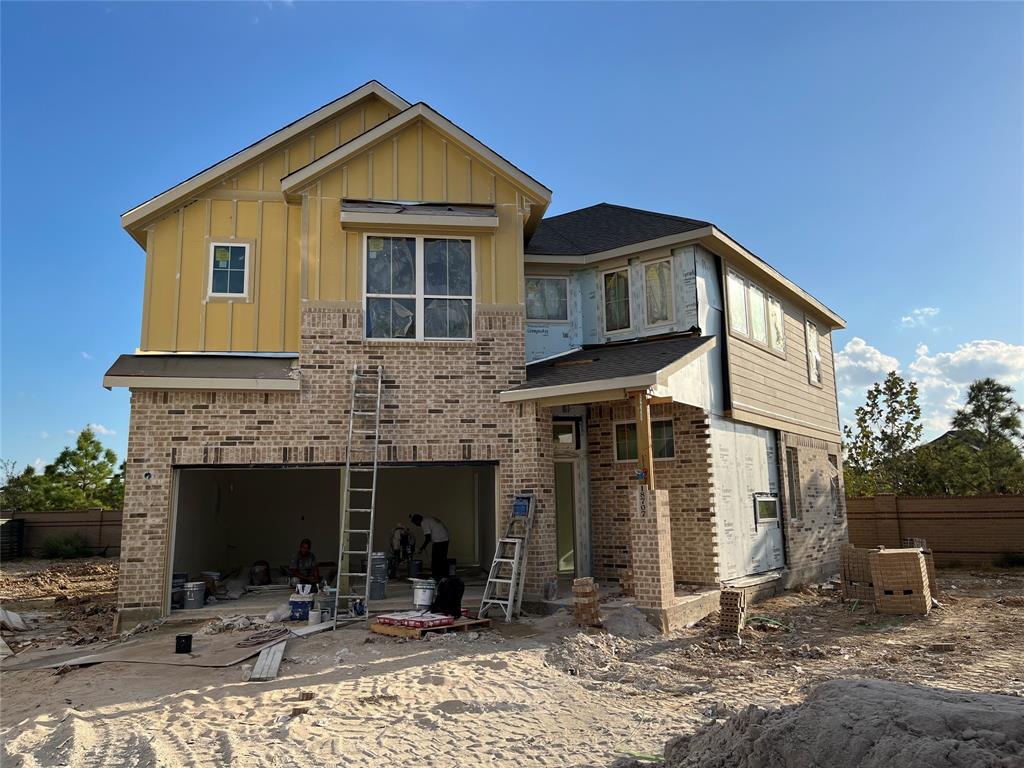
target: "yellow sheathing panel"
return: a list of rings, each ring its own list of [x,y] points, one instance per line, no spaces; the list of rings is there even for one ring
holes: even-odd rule
[[[398,168],[398,187],[397,200],[414,200],[419,199],[419,133],[417,129],[412,131],[403,131],[396,139],[396,146],[399,163]]]
[[[283,321],[284,270],[286,249],[285,232],[286,206],[281,203],[264,203],[259,239],[260,263],[257,306],[258,328],[257,349],[264,351],[282,351]]]
[[[285,292],[284,347],[286,351],[298,352],[300,341],[300,310],[301,294],[300,285],[301,263],[300,249],[301,237],[301,208],[297,206],[288,206],[287,223],[287,262]]]
[[[235,178],[237,182],[235,188],[239,190],[252,191],[260,191],[260,164],[257,163],[242,170]]]
[[[422,197],[417,199],[448,202],[445,192],[446,175],[443,161],[445,142],[439,133],[424,124],[422,130]]]
[[[263,176],[263,187],[264,191],[279,191],[281,187],[280,180],[285,174],[285,164],[284,151],[282,150],[267,157],[263,162],[264,169]]]
[[[445,146],[445,157],[447,164],[447,201],[457,203],[471,202],[470,197],[470,158],[456,145],[446,141]]]
[[[364,154],[343,165],[347,187],[347,192],[343,193],[348,197],[362,199],[369,198],[368,178],[369,174],[369,162],[368,155]]]
[[[183,240],[180,287],[178,306],[178,328],[176,344],[178,349],[196,350],[200,348],[202,312],[207,288],[206,281],[207,277],[206,216],[206,202],[200,201],[185,208],[183,212]]]
[[[337,147],[337,136],[338,132],[337,125],[337,121],[332,121],[314,133],[314,159],[318,158]]]
[[[261,268],[260,247],[260,215],[261,203],[253,201],[238,201],[237,206],[237,237],[254,242],[250,249],[249,282],[249,301],[239,300],[232,302],[231,333],[231,351],[256,351],[256,315],[255,302],[258,298],[258,286],[257,276]]]
[[[153,239],[150,302],[149,333],[148,343],[150,348],[161,350],[169,350],[174,348],[175,325],[176,321],[178,238],[178,214],[174,213],[163,218],[155,226]]]
[[[325,300],[338,300],[342,298],[343,254],[343,235],[340,225],[340,199],[336,198],[321,198],[320,212],[321,210],[320,270],[319,298]]]
[[[368,130],[383,122],[395,114],[395,111],[388,105],[378,99],[372,101],[368,101],[365,106],[365,126],[364,130]]]
[[[393,151],[392,142],[388,140],[380,144],[369,153],[372,168],[370,197],[377,199],[396,199],[393,187]]]
[[[340,143],[344,143],[354,138],[362,133],[363,113],[361,109],[356,109],[344,114],[339,121]]]
[[[477,235],[476,240],[475,262],[476,278],[476,293],[479,303],[494,304],[494,290],[492,260],[493,237],[489,235]]]
[[[494,192],[495,176],[483,163],[477,162],[472,162],[472,202],[481,204],[494,203]]]

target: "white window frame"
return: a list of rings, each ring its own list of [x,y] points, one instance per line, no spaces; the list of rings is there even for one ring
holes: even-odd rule
[[[766,294],[766,301],[768,328],[768,345],[771,352],[785,359],[786,354],[786,315],[785,306],[781,300],[771,294]],[[777,305],[781,313],[782,318],[781,341],[782,341],[781,350],[776,348],[774,342],[776,339],[775,333],[771,321],[771,306],[773,303]]]
[[[631,271],[629,264],[618,267],[604,270],[600,272],[601,294],[601,302],[602,330],[603,335],[617,335],[634,331],[633,311]],[[627,279],[627,295],[629,314],[629,325],[620,329],[612,330],[608,330],[607,325],[608,320],[607,315],[607,304],[605,292],[605,277],[606,275],[625,271]]]
[[[657,328],[674,325],[676,316],[675,309],[674,270],[673,259],[669,257],[641,262],[643,285],[643,319],[645,328]],[[647,279],[647,267],[660,263],[667,263],[669,267],[669,319],[654,323],[649,322]]]
[[[726,303],[726,319],[731,333],[736,336],[746,339],[750,339],[750,326],[748,312],[747,280],[743,275],[727,267],[725,281],[724,292]],[[735,327],[732,320],[732,309],[733,299],[729,289],[729,280],[730,276],[734,277],[739,280],[742,287],[743,305],[743,314],[746,327],[742,330]]]
[[[816,323],[811,319],[805,316],[805,344],[807,359],[807,369],[808,381],[811,386],[819,387],[823,387],[824,360],[821,351],[821,332]],[[812,326],[817,340],[817,347],[816,347],[819,377],[816,382],[812,374],[813,369],[812,364],[813,357],[810,333]]]
[[[730,334],[773,355],[782,359],[787,359],[785,331],[785,304],[774,294],[765,289],[762,285],[751,280],[730,267],[726,267],[726,278],[724,292],[726,304],[726,320]],[[730,274],[739,280],[743,287],[743,293],[744,317],[746,325],[746,332],[736,329],[733,325],[731,315],[731,302],[728,289],[728,278]],[[765,314],[766,342],[762,342],[753,336],[752,318],[750,295],[752,289],[760,292],[764,298]],[[774,335],[770,319],[770,306],[773,302],[777,303],[782,311],[783,319],[783,350],[774,349],[773,342]]]
[[[209,245],[208,260],[208,282],[207,299],[248,299],[249,293],[249,282],[251,271],[251,264],[252,244],[244,241],[219,240],[215,241],[211,240]],[[243,274],[244,291],[241,293],[213,292],[214,264],[214,254],[217,246],[228,247],[240,247],[245,249],[245,264]]]
[[[639,459],[639,431],[637,426],[637,458],[629,458],[623,459],[618,456],[617,426],[622,425],[634,425],[635,428],[637,423],[635,420],[627,419],[623,420],[614,421],[612,427],[612,442],[614,462],[619,464],[626,463],[636,463]],[[673,436],[673,455],[669,457],[654,458],[653,460],[657,462],[664,462],[676,460],[675,447],[674,420],[671,417],[667,418],[651,418],[652,429],[655,423],[669,423],[671,427]]]
[[[404,343],[429,341],[434,342],[461,343],[473,342],[475,338],[476,282],[476,239],[470,235],[418,235],[400,232],[368,232],[363,234],[362,276],[363,341],[373,343]],[[367,335],[368,327],[367,302],[368,298],[411,298],[405,294],[367,294],[368,240],[373,237],[388,238],[407,238],[415,240],[415,306],[416,316],[415,325],[416,333],[413,338],[371,337]],[[425,273],[424,269],[425,249],[425,239],[468,240],[470,244],[471,278],[471,295],[438,296],[434,294],[425,295]],[[466,337],[424,337],[424,316],[425,300],[429,298],[458,299],[467,299],[471,300],[470,323],[470,335]]]
[[[746,301],[749,338],[755,343],[766,347],[770,347],[770,335],[768,315],[768,295],[766,291],[758,285],[748,280],[746,283]],[[754,321],[753,298],[754,294],[759,294],[763,313],[763,319],[764,339],[763,341],[755,336]]]
[[[526,311],[526,280],[556,280],[563,281],[565,285],[566,305],[566,315],[565,319],[556,319],[530,318],[527,314],[526,321],[532,323],[553,323],[564,324],[569,321],[569,277],[565,276],[551,275],[534,275],[524,275],[524,311]]]

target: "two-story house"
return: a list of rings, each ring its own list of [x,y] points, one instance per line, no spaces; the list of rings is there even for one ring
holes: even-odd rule
[[[487,566],[515,493],[533,492],[536,512],[527,568],[526,601],[550,599],[570,575],[634,581],[638,605],[671,627],[679,587],[760,582],[786,585],[834,573],[845,528],[831,331],[844,326],[839,316],[710,223],[604,204],[544,219],[552,191],[424,103],[411,104],[372,81],[123,214],[122,225],[147,253],[140,346],[114,363],[103,382],[132,392],[119,600],[122,621],[167,613],[173,572],[284,562],[306,536],[324,559],[338,551],[342,467],[349,455],[364,463],[366,448],[348,442],[353,367],[383,366],[384,388],[374,549],[387,549],[392,529],[416,512],[442,518],[451,530],[451,555],[461,564]]]

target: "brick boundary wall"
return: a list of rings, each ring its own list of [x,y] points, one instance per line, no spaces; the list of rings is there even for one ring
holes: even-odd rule
[[[494,461],[501,508],[507,517],[513,493],[528,490],[537,494],[535,531],[527,566],[526,593],[539,596],[555,573],[553,477],[550,413],[531,404],[499,404],[497,393],[520,383],[525,376],[523,314],[510,311],[477,311],[475,339],[469,342],[368,342],[362,338],[362,311],[351,307],[304,307],[301,315],[300,392],[136,391],[132,392],[118,607],[138,619],[162,612],[164,606],[174,468],[204,466],[336,466],[345,462],[352,365],[384,365],[384,382],[379,459],[383,464],[442,461]],[[373,457],[369,450],[354,448],[354,459],[365,461]]]
[[[903,538],[923,538],[932,550],[938,565],[947,566],[959,564],[976,566],[991,565],[1002,553],[1024,554],[1024,495],[959,497],[947,496],[913,497],[887,495],[847,499],[848,521],[850,542],[859,547],[885,546],[891,548],[901,547]]]
[[[23,556],[40,557],[42,542],[51,537],[77,534],[83,537],[92,555],[116,556],[120,554],[122,529],[122,510],[106,510],[98,509],[70,510],[21,511],[3,514],[4,519],[24,519]]]

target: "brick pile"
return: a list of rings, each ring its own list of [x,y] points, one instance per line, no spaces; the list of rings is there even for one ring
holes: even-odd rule
[[[883,549],[871,552],[869,556],[872,577],[874,584],[874,596],[876,609],[879,613],[928,615],[931,603],[925,559],[920,549]]]
[[[598,588],[592,577],[574,579],[573,585],[574,605],[574,617],[578,626],[596,626],[600,624]]]
[[[848,544],[843,546],[840,555],[841,574],[843,597],[847,600],[857,600],[865,602],[874,602],[874,589],[869,556],[873,550],[864,548],[858,548]]]
[[[633,572],[631,568],[626,568],[619,577],[620,591],[623,596],[635,596],[635,581]]]
[[[743,590],[733,589],[723,589],[720,594],[720,628],[723,633],[730,634],[737,634],[743,627],[745,623],[746,606],[746,594]]]

